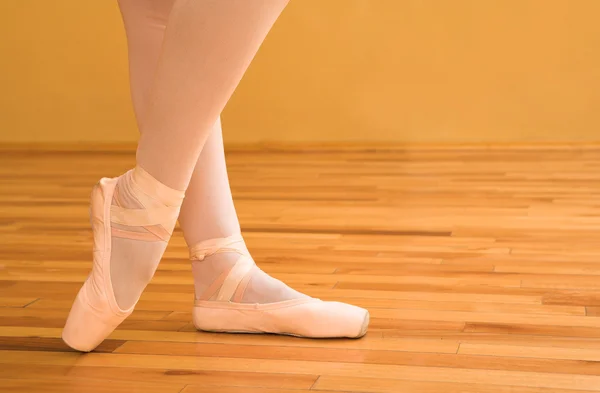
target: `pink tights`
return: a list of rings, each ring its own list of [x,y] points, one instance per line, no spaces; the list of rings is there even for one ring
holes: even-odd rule
[[[218,117],[208,132],[208,136],[197,161],[193,167],[193,172],[181,210],[179,220],[187,243],[192,245],[200,241],[215,238],[226,237],[239,232],[240,228],[232,198],[226,168],[220,119]],[[165,36],[165,29],[175,0],[118,0],[127,34],[130,70],[131,94],[136,117],[142,120],[150,98],[153,81]],[[193,112],[199,112],[202,108],[195,108]]]
[[[240,228],[232,198],[227,175],[219,115],[273,23],[289,0],[119,0],[128,42],[132,99],[141,135],[137,153],[138,164],[159,182],[175,190],[186,190],[179,219],[187,243],[191,247],[199,242],[239,234]],[[164,250],[164,245],[127,239],[114,242],[111,266],[115,295],[120,306],[126,308],[134,303],[153,274]],[[257,269],[250,281],[242,302],[270,302],[290,299],[304,296]],[[226,270],[231,268],[238,256],[234,254],[220,253],[192,263],[197,295],[202,292]],[[135,196],[121,192],[115,204],[134,209],[142,207]],[[118,187],[128,190],[127,177],[122,177]]]

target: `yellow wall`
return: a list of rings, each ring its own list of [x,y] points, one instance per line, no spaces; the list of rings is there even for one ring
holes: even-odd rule
[[[496,142],[565,141],[600,141],[600,0],[292,0],[258,55],[224,113],[225,134],[227,142],[290,141]],[[119,14],[114,0],[4,0],[0,2],[0,141],[132,141],[137,137],[128,94],[126,48]]]
[[[115,0],[0,0],[0,141],[128,141],[136,139],[135,124],[129,100],[126,55],[126,46],[123,35],[123,30]]]

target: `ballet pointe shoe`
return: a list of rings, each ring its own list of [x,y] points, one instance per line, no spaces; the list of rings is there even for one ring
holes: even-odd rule
[[[271,303],[261,304],[241,303],[254,269],[258,269],[247,250],[241,235],[235,235],[227,238],[215,239],[199,243],[190,249],[190,260],[201,261],[206,257],[217,253],[228,252],[238,253],[240,257],[232,268],[223,272],[199,298],[195,300],[193,311],[193,321],[196,328],[202,331],[236,333],[268,333],[310,338],[359,338],[365,335],[369,322],[369,314],[367,310],[346,303],[324,301],[314,298],[307,297]]]
[[[117,191],[118,178],[103,178],[92,190],[90,206],[90,217],[93,233],[93,263],[92,270],[77,295],[68,317],[62,333],[62,339],[69,347],[82,352],[92,351],[125,319],[131,314],[137,301],[127,309],[121,309],[116,300],[111,279],[111,237],[117,237],[145,241],[168,241],[172,232],[163,228],[161,233],[156,228],[162,223],[176,220],[180,207],[165,206],[164,208],[130,209],[113,204],[113,197]],[[135,168],[140,183],[148,181],[149,175],[142,169]],[[149,230],[144,232],[127,231],[127,225],[135,225]],[[112,221],[117,227],[110,226]]]
[[[75,300],[62,333],[62,338],[65,343],[72,348],[84,352],[88,352],[96,348],[134,309],[124,310],[119,308],[114,297],[110,277],[110,252],[111,242],[110,211],[112,198],[117,184],[117,179],[103,178],[92,190],[90,206],[90,218],[93,231],[93,264],[92,271],[84,283]]]

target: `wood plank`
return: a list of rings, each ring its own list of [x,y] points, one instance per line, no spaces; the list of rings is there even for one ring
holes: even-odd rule
[[[30,304],[37,300],[38,300],[38,298],[32,297],[0,297],[0,307],[25,307]]]
[[[596,317],[600,316],[600,307],[594,306],[590,306],[585,308],[586,310],[586,315],[588,316],[592,316]]]
[[[504,345],[478,344],[464,343],[460,345],[458,354],[497,356],[507,357],[506,356],[525,358],[565,359],[570,360],[595,361],[600,361],[600,352],[596,349],[574,348],[544,347],[526,346]]]
[[[392,379],[381,379],[353,377],[344,377],[322,376],[312,389],[318,392],[323,392],[329,389],[336,391],[364,392],[375,393],[396,393],[400,392],[413,393],[437,393],[441,392],[450,393],[577,393],[586,392],[583,390],[559,389],[550,389],[544,388],[501,385],[477,384],[411,381]]]
[[[470,322],[465,324],[464,331],[472,333],[492,333],[515,334],[547,336],[562,337],[575,337],[600,338],[600,329],[595,327],[562,326],[509,323],[511,322],[501,323],[472,323]]]
[[[554,305],[593,306],[595,307],[600,306],[600,291],[592,291],[570,290],[564,290],[560,291],[550,291],[542,297],[543,304]]]
[[[37,327],[60,328],[64,327],[67,318],[50,318],[38,316],[17,316],[11,317],[3,316],[1,323],[2,326],[27,327]],[[186,322],[163,320],[139,320],[133,319],[131,320],[125,320],[119,327],[119,329],[128,330],[170,331],[176,331],[186,326]],[[63,310],[68,313],[68,309]]]
[[[107,393],[111,392],[118,393],[142,392],[155,393],[179,393],[185,387],[180,385],[164,384],[137,382],[127,382],[104,380],[87,381],[87,380],[68,378],[47,380],[41,379],[30,380],[8,379],[0,379],[0,386],[4,391],[17,393],[18,392],[26,393],[35,392],[54,393],[77,392],[102,393]]]
[[[139,354],[161,354],[168,355],[216,357],[263,359],[274,359],[281,358],[299,360],[310,360],[378,363],[367,360],[372,356],[382,355],[382,359],[389,359],[402,352],[400,351],[333,349],[320,347],[290,347],[243,345],[235,347],[226,344],[190,343],[166,343],[142,342],[129,342],[117,349],[118,353]],[[418,351],[414,347],[412,352],[443,353],[456,353],[458,346],[453,343],[440,343],[436,348],[433,343],[422,339],[423,351]],[[386,364],[395,364],[388,361]]]
[[[221,393],[292,393],[313,392],[313,389],[301,390],[292,389],[280,390],[275,390],[266,388],[228,387],[220,387],[218,391]],[[199,386],[190,385],[183,389],[181,393],[213,393],[215,388]],[[328,390],[326,391],[319,391],[322,393],[333,393],[333,390]]]
[[[470,285],[446,285],[447,283],[436,284],[430,283],[378,283],[350,282],[340,281],[335,285],[335,289],[367,291],[413,292],[430,292],[437,293],[441,297],[452,294],[470,294],[516,296],[529,296],[541,298],[548,291],[541,288],[528,288],[504,286],[481,285],[481,282]]]
[[[0,336],[0,350],[36,351],[69,352],[76,352],[64,343],[61,338],[41,337],[4,337]],[[115,352],[113,351],[126,342],[123,340],[106,339],[95,350],[96,352],[105,353]]]
[[[495,385],[500,384],[529,387],[600,391],[600,377],[589,375],[563,374],[494,370],[481,370],[454,368],[426,367],[310,361],[300,361],[263,359],[259,362],[250,362],[246,359],[224,358],[212,358],[192,356],[110,354],[92,353],[77,357],[65,357],[63,353],[0,351],[0,362],[5,363],[29,365],[46,364],[86,366],[95,367],[150,368],[167,368],[174,367],[185,370],[196,370],[200,368],[205,370],[239,372],[264,372],[288,374],[315,374],[345,377],[353,377],[359,373],[366,378],[388,378],[392,376],[396,379],[418,381],[426,380],[440,382],[475,383]]]
[[[0,317],[6,318],[17,317],[32,317],[55,319],[66,319],[68,315],[72,302],[65,304],[66,307],[58,308],[41,308],[30,306],[26,308],[0,308]],[[157,321],[165,319],[170,313],[169,311],[145,311],[136,309],[127,319],[130,321]]]
[[[583,316],[562,316],[531,314],[519,314],[475,312],[453,311],[439,311],[432,313],[426,310],[407,310],[385,309],[371,309],[371,315],[375,318],[404,319],[411,319],[429,321],[442,321],[484,323],[536,324],[563,327],[585,327],[600,328],[600,319]]]
[[[108,374],[111,381],[136,382],[183,385],[193,384],[210,387],[236,386],[243,387],[257,387],[275,389],[308,389],[317,381],[318,375],[289,375],[249,372],[226,372],[199,370],[181,370],[176,368],[162,369],[97,367],[50,365],[37,365],[32,368],[26,368],[19,364],[3,364],[0,370],[0,378],[11,379],[56,379],[61,380],[66,377],[81,379],[87,381],[105,380]]]

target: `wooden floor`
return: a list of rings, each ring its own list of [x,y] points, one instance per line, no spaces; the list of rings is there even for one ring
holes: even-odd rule
[[[69,350],[59,338],[70,304],[91,266],[90,233],[87,214],[89,190],[101,176],[118,174],[134,164],[129,152],[33,152],[5,151],[0,153],[0,392],[289,393],[309,392],[530,393],[600,391],[600,148],[452,149],[366,151],[236,151],[228,155],[232,185],[245,236],[258,264],[267,272],[314,296],[351,302],[371,310],[372,322],[368,335],[361,340],[314,340],[272,336],[197,333],[191,324],[192,282],[181,232],[177,232],[158,271],[132,316],[93,353],[83,355]]]

